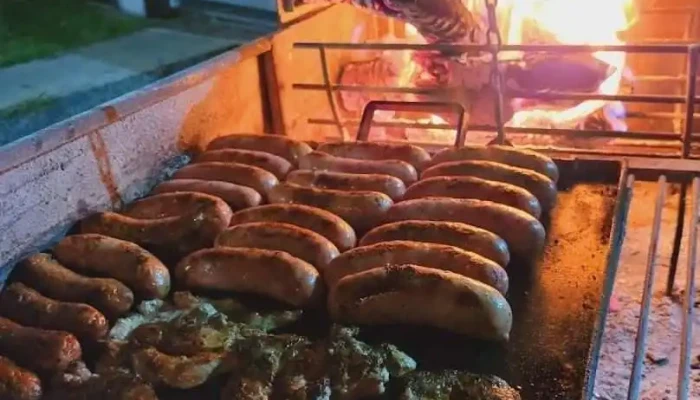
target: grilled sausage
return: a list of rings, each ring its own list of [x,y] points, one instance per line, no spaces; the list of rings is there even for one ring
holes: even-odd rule
[[[80,234],[67,236],[56,245],[52,252],[60,263],[80,273],[91,275],[97,275],[116,279],[127,285],[134,293],[142,299],[164,298],[168,295],[171,283],[169,270],[156,257],[136,244],[129,242],[97,234]]]
[[[428,198],[424,199],[410,200],[396,204],[387,212],[385,221],[390,222],[413,220],[446,221],[461,222],[491,231],[505,240],[511,252],[527,259],[536,257],[544,247],[546,236],[545,229],[537,219],[522,211],[508,206],[488,201],[472,199]]]
[[[223,149],[204,152],[195,160],[196,163],[207,162],[214,162],[237,163],[249,165],[261,168],[275,175],[280,180],[284,179],[288,173],[293,167],[291,163],[284,158],[267,152],[250,150],[236,149]]]
[[[65,331],[75,335],[80,338],[95,340],[102,338],[107,334],[109,326],[105,316],[93,307],[86,304],[63,302],[48,298],[19,282],[14,282],[0,293],[0,315],[24,325],[45,329]]]
[[[506,299],[496,290],[475,280],[447,271],[438,270],[412,265],[401,265],[376,268],[343,278],[330,292],[328,303],[329,312],[334,320],[345,323],[374,325],[397,324],[427,325],[482,339],[502,341],[508,339],[512,324],[512,311]]]
[[[441,163],[455,161],[492,161],[524,169],[531,170],[546,176],[553,181],[557,182],[559,175],[558,167],[552,159],[538,152],[526,149],[519,149],[509,146],[494,145],[486,146],[467,145],[459,148],[451,148],[440,151],[431,159],[431,164],[434,165]]]
[[[556,202],[557,190],[555,183],[545,176],[536,172],[529,170],[489,161],[457,161],[442,163],[434,166],[425,170],[422,175],[422,179],[440,176],[471,176],[483,179],[506,183],[524,188],[535,196],[544,210],[549,210],[554,207]]]
[[[262,222],[237,225],[223,232],[216,240],[216,247],[245,247],[284,251],[319,268],[323,268],[340,253],[335,245],[323,236],[313,231],[290,224],[273,222]]]
[[[204,352],[191,356],[168,355],[152,347],[147,347],[135,351],[131,356],[131,365],[136,374],[155,386],[165,386],[180,389],[191,389],[204,384],[214,375],[221,372],[220,366],[222,362],[223,354],[215,352]]]
[[[222,200],[216,197],[200,193],[185,192],[181,193],[168,193],[154,196],[135,202],[121,214],[112,212],[98,213],[83,220],[80,227],[82,233],[96,233],[136,243],[153,253],[160,259],[168,264],[176,262],[184,256],[194,251],[212,246],[216,237],[228,226],[232,213],[230,207]]]
[[[97,309],[108,317],[115,317],[125,313],[133,306],[134,297],[133,292],[119,281],[109,278],[91,278],[80,275],[62,266],[48,254],[36,254],[26,258],[14,272],[18,280],[35,289],[46,296],[61,301],[87,303]]]
[[[357,231],[362,231],[373,228],[379,224],[386,211],[392,206],[393,202],[390,197],[378,192],[359,191],[349,192],[325,189],[307,188],[297,185],[283,182],[270,192],[270,203],[297,203],[325,209],[339,216],[349,223]]]
[[[324,189],[354,191],[371,191],[383,193],[390,197],[395,201],[402,199],[406,189],[405,184],[399,179],[390,175],[372,174],[356,174],[336,172],[304,170],[298,170],[290,173],[287,178],[287,182],[306,187],[310,187]]]
[[[510,260],[510,254],[505,241],[494,233],[471,225],[455,222],[422,221],[416,220],[409,220],[379,226],[368,233],[361,239],[359,246],[366,246],[378,243],[392,241],[410,241],[441,244],[453,246],[478,254],[497,263],[503,267],[507,266]]]
[[[41,382],[35,374],[25,369],[18,366],[8,358],[0,356],[0,399],[9,400],[39,400],[42,396],[42,389]]]
[[[427,163],[431,158],[428,152],[422,148],[414,145],[400,143],[380,142],[335,142],[331,143],[323,143],[317,150],[339,157],[363,160],[399,160],[407,162],[417,168]]]
[[[151,194],[158,194],[178,192],[197,192],[206,194],[221,198],[230,206],[233,211],[256,206],[262,204],[262,196],[252,188],[228,182],[216,181],[209,181],[197,179],[176,179],[164,182],[155,187]]]
[[[230,148],[259,151],[270,153],[281,157],[289,161],[292,165],[297,166],[300,158],[312,151],[311,147],[307,144],[299,141],[293,140],[283,136],[277,135],[236,134],[235,134],[233,135],[220,137],[209,143],[207,150],[218,150]]]
[[[340,251],[344,251],[355,246],[357,240],[355,232],[350,225],[338,216],[322,209],[298,204],[273,204],[240,211],[234,214],[231,219],[231,226],[236,225],[255,222],[277,222],[290,224],[311,230],[323,236],[332,242]]]
[[[486,200],[510,206],[526,212],[536,218],[540,217],[542,212],[540,204],[536,197],[525,189],[514,185],[472,177],[454,176],[447,177],[435,177],[422,180],[409,187],[404,197],[405,200],[416,199],[428,197],[443,197]]]
[[[393,176],[402,180],[406,185],[410,185],[418,179],[418,174],[415,168],[410,164],[404,161],[398,160],[358,160],[354,159],[337,157],[319,151],[315,151],[308,154],[301,159],[299,165],[300,169],[316,170],[362,174],[381,174]]]
[[[71,363],[80,359],[82,355],[82,350],[77,338],[71,334],[63,331],[46,330],[22,326],[8,319],[0,317],[0,354],[6,356],[21,365],[34,371],[50,373],[65,370]]]
[[[244,164],[220,162],[203,162],[185,166],[173,175],[173,179],[196,179],[203,180],[227,182],[252,188],[264,197],[272,188],[276,186],[279,182],[275,175],[261,168]]]
[[[452,246],[439,244],[404,241],[391,241],[352,249],[336,258],[322,271],[324,279],[328,287],[334,287],[340,279],[363,271],[387,265],[413,264],[436,269],[450,271],[477,280],[494,288],[502,293],[506,293],[508,289],[508,277],[506,272],[501,266],[490,260],[477,254]]]
[[[184,258],[178,265],[175,272],[177,282],[187,289],[200,290],[213,290],[230,291],[263,295],[296,307],[308,306],[318,301],[322,295],[323,285],[318,272],[312,265],[285,252],[260,249],[240,248],[217,248],[198,251]]]

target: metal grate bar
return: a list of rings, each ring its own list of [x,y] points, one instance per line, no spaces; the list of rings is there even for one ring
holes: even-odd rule
[[[689,238],[688,237],[686,281],[685,291],[683,301],[683,320],[681,340],[681,356],[679,368],[678,383],[678,400],[685,400],[689,399],[692,343],[692,331],[694,311],[695,289],[695,281],[697,258],[698,213],[699,200],[700,196],[700,178],[693,178],[692,189],[691,214]]]
[[[651,305],[653,285],[656,267],[656,259],[660,235],[661,220],[665,199],[666,189],[667,183],[666,176],[662,175],[658,181],[658,192],[655,207],[654,216],[647,260],[647,265],[640,316],[636,338],[632,372],[629,386],[627,400],[638,400],[641,391],[642,373],[646,348],[646,341],[648,334],[648,324]]]

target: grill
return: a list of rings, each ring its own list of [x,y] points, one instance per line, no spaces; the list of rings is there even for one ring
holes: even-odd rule
[[[556,327],[564,329],[561,343],[576,349],[573,353],[548,352],[553,330],[528,330],[528,322],[550,320],[537,305],[516,307],[515,314],[534,313],[521,320],[513,335],[518,350],[487,349],[456,343],[452,337],[430,339],[449,346],[424,350],[414,344],[426,341],[420,333],[406,338],[406,348],[430,367],[449,365],[464,366],[510,375],[522,371],[517,381],[529,385],[522,388],[526,399],[592,398],[604,331],[636,182],[658,182],[647,260],[646,275],[629,384],[628,399],[640,399],[652,301],[652,288],[657,269],[663,207],[669,187],[677,187],[679,192],[666,294],[671,295],[680,268],[685,270],[686,284],[683,294],[683,315],[676,399],[691,399],[690,389],[696,267],[698,204],[700,200],[700,178],[694,177],[698,172],[698,134],[693,132],[694,105],[700,103],[696,90],[700,45],[663,43],[616,46],[504,46],[423,45],[298,41],[291,46],[296,50],[317,51],[322,70],[321,83],[292,83],[292,90],[325,94],[331,111],[328,117],[308,117],[309,125],[333,127],[338,134],[320,140],[367,139],[371,127],[392,127],[455,130],[455,147],[468,143],[476,130],[498,132],[496,141],[502,143],[517,134],[570,138],[611,138],[638,142],[601,148],[551,146],[534,148],[553,155],[562,170],[562,198],[574,211],[577,196],[590,196],[606,205],[590,215],[600,229],[591,229],[586,238],[595,243],[596,269],[585,281],[593,286],[583,289],[565,273],[581,270],[579,253],[591,249],[576,247],[576,239],[566,243],[572,247],[563,261],[552,254],[537,270],[541,276],[519,276],[521,284],[510,301],[548,295],[560,300],[561,309],[547,308],[546,312],[576,312],[572,319],[560,321]],[[183,161],[182,142],[188,123],[218,122],[210,135],[247,130],[267,131],[281,121],[267,121],[275,102],[261,94],[263,122],[248,125],[227,120],[220,111],[216,103],[230,104],[230,91],[213,96],[214,102],[206,102],[218,79],[236,76],[244,86],[254,75],[269,92],[276,92],[275,82],[269,81],[269,69],[281,68],[269,65],[270,42],[261,41],[196,69],[50,129],[0,152],[0,205],[12,204],[8,219],[0,219],[9,239],[0,247],[3,265],[37,248],[43,248],[62,235],[69,224],[95,210],[128,202],[145,194]],[[339,111],[336,96],[344,91],[380,94],[405,93],[428,95],[449,94],[461,88],[426,89],[340,85],[332,81],[329,52],[358,52],[367,50],[470,51],[497,53],[511,50],[561,53],[590,52],[600,50],[663,55],[674,54],[687,56],[686,95],[596,95],[585,93],[501,93],[493,109],[500,108],[503,96],[530,99],[603,100],[682,105],[683,132],[662,132],[520,128],[503,126],[502,119],[494,125],[470,125],[467,110],[455,103],[429,103],[371,102],[360,119],[345,119]],[[375,111],[451,112],[458,117],[455,125],[374,121]],[[527,293],[532,279],[539,279],[554,286],[553,293]],[[569,293],[587,297],[586,308],[581,303],[566,302]],[[397,336],[395,332],[378,330],[369,334],[376,339]],[[685,214],[689,214],[691,225],[684,241]],[[580,322],[587,323],[592,329],[576,332]],[[637,118],[658,118],[658,114],[636,114]],[[687,252],[686,264],[681,266],[683,244]],[[430,150],[442,147],[431,143],[421,143]],[[556,354],[560,357],[550,360],[542,356]],[[65,176],[82,178],[78,184]],[[570,234],[562,222],[563,236]],[[150,128],[150,135],[142,135],[144,128]],[[507,365],[492,362],[505,359]],[[358,130],[354,138],[346,134]],[[21,217],[25,226],[16,223]]]
[[[599,164],[602,159],[635,157],[622,171],[611,235],[611,243],[599,320],[594,331],[583,398],[591,398],[594,393],[596,368],[607,314],[635,181],[658,181],[656,202],[647,258],[646,273],[627,396],[629,400],[640,399],[646,354],[653,283],[656,272],[662,213],[669,185],[676,184],[679,192],[671,259],[665,290],[667,296],[672,296],[677,274],[687,210],[690,214],[690,230],[686,245],[687,252],[686,279],[682,302],[683,314],[676,398],[680,400],[690,398],[695,278],[697,251],[698,192],[699,180],[694,177],[697,171],[693,164],[683,161],[699,158],[697,143],[700,137],[695,131],[694,120],[700,116],[694,109],[700,102],[696,92],[700,44],[649,43],[593,46],[575,45],[503,45],[497,46],[469,45],[325,42],[296,42],[292,47],[297,50],[311,50],[317,52],[322,72],[322,83],[295,83],[291,86],[298,91],[322,92],[326,94],[331,118],[308,118],[308,124],[335,127],[338,136],[346,140],[367,140],[372,127],[455,130],[455,148],[470,141],[470,132],[497,132],[491,143],[509,143],[509,135],[520,134],[566,138],[621,139],[620,144],[609,144],[602,148],[586,148],[555,146],[526,146],[559,157],[583,157],[591,161],[584,168]],[[621,51],[629,54],[682,55],[686,57],[687,68],[685,77],[678,79],[687,83],[684,96],[622,94],[612,95],[566,92],[546,92],[501,90],[502,85],[493,83],[497,73],[492,71],[492,84],[496,94],[494,98],[494,125],[469,124],[469,113],[458,103],[370,101],[367,105],[360,120],[343,118],[336,97],[341,93],[364,93],[370,95],[409,94],[438,97],[451,96],[465,89],[459,87],[421,88],[402,86],[377,86],[340,84],[332,81],[328,58],[329,52],[351,53],[367,51],[434,51],[455,54],[491,53],[495,57],[506,51],[516,51],[559,54],[588,53],[599,51]],[[561,129],[504,126],[501,113],[504,98],[577,101],[596,100],[675,105],[676,115],[642,112],[632,113],[628,118],[677,118],[680,113],[681,132],[669,132]],[[380,111],[432,113],[447,112],[458,115],[456,124],[439,124],[414,121],[374,121],[374,113]],[[534,389],[526,398],[568,398],[561,386],[554,384]],[[429,143],[419,143],[425,147],[435,147]],[[354,137],[347,132],[358,131]],[[626,146],[624,141],[635,141]],[[664,161],[653,162],[654,157]]]

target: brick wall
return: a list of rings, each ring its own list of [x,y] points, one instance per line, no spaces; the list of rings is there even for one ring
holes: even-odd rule
[[[700,0],[635,0],[639,14],[637,22],[625,35],[625,40],[630,43],[671,41],[672,42],[700,42]],[[684,95],[686,90],[687,57],[678,55],[668,55],[630,54],[628,58],[628,65],[635,76],[634,92],[640,94]],[[661,114],[658,118],[637,119],[632,117],[629,121],[630,130],[659,130],[680,132],[683,128],[682,120],[664,118]],[[671,113],[677,115],[683,115],[684,105],[666,105],[628,104],[629,112],[662,113]],[[696,118],[696,131],[700,132],[700,118]]]

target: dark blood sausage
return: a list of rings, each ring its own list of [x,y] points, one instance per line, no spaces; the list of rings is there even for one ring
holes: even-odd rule
[[[303,157],[300,161],[299,169],[315,170],[361,174],[381,174],[393,176],[403,181],[406,185],[410,185],[418,179],[418,174],[415,167],[405,161],[397,160],[361,160],[337,157],[319,151],[315,151]]]
[[[261,222],[237,225],[223,232],[216,240],[216,247],[245,247],[284,251],[313,265],[318,268],[323,268],[332,260],[339,255],[339,251],[335,245],[323,236],[308,229],[285,223],[271,222]]]
[[[7,400],[39,400],[42,396],[42,389],[41,382],[37,375],[25,369],[18,366],[11,360],[0,355],[0,399]]]
[[[104,315],[88,304],[63,302],[48,298],[19,282],[15,282],[4,289],[0,295],[0,315],[24,325],[45,329],[65,331],[73,334],[80,338],[92,340],[98,340],[107,334],[109,325]]]
[[[155,187],[151,194],[158,194],[180,192],[197,192],[206,194],[221,198],[234,210],[238,210],[256,206],[262,204],[262,197],[257,191],[252,188],[228,182],[218,181],[210,181],[198,179],[176,179],[164,182]]]
[[[334,142],[320,145],[318,150],[334,156],[362,160],[399,160],[407,162],[417,168],[427,163],[431,158],[428,152],[422,148],[414,145],[398,143],[382,142]]]
[[[514,167],[499,163],[488,161],[456,161],[443,163],[434,166],[425,170],[422,175],[422,179],[440,176],[470,176],[488,180],[506,183],[524,188],[535,196],[544,210],[549,210],[555,206],[557,194],[557,188],[554,182],[547,177],[539,173],[526,169]]]
[[[343,323],[373,325],[402,324],[430,326],[481,339],[500,341],[508,340],[512,324],[512,311],[506,299],[495,289],[478,281],[448,271],[444,271],[412,265],[401,265],[376,268],[345,277],[335,287],[331,288],[328,303],[329,313],[334,320]]]
[[[64,267],[47,254],[35,254],[24,260],[20,266],[14,270],[13,274],[18,280],[35,289],[45,296],[61,301],[81,303],[87,303],[97,309],[108,317],[115,317],[125,313],[133,306],[134,297],[133,292],[119,281],[109,278],[91,278],[80,275]]]
[[[303,307],[318,302],[323,294],[323,284],[318,272],[312,265],[285,252],[261,249],[241,248],[217,248],[198,251],[184,258],[176,267],[175,274],[178,283],[185,289],[229,291],[262,295],[296,307]]]
[[[53,248],[52,252],[58,261],[65,266],[81,274],[102,276],[116,279],[128,286],[136,295],[143,299],[165,298],[170,290],[171,280],[168,268],[153,255],[136,244],[122,240],[98,234],[79,234],[65,237]]]
[[[306,187],[311,187],[325,189],[352,191],[371,191],[383,193],[390,197],[395,201],[402,199],[406,189],[405,184],[399,179],[390,175],[372,174],[357,174],[337,172],[304,170],[298,170],[290,173],[287,178],[287,182]]]
[[[281,157],[285,159],[295,166],[298,165],[298,160],[305,155],[312,151],[311,147],[307,144],[299,141],[293,140],[283,136],[277,135],[236,134],[217,138],[208,144],[207,150],[218,150],[230,148],[259,151],[270,153]]]
[[[231,219],[231,226],[256,222],[275,222],[286,223],[308,229],[323,236],[332,242],[340,251],[344,251],[355,246],[357,240],[355,232],[348,223],[336,215],[322,209],[298,204],[271,204],[240,211],[234,214]]]
[[[506,183],[491,181],[479,178],[462,176],[447,176],[427,178],[417,182],[408,188],[404,197],[405,200],[416,199],[428,197],[444,197],[487,200],[517,208],[528,213],[536,218],[540,218],[542,210],[539,202],[533,194],[521,187]]]
[[[158,258],[167,263],[177,262],[180,258],[194,251],[212,246],[216,237],[227,228],[232,214],[231,208],[222,200],[216,197],[200,193],[185,192],[181,193],[168,193],[145,198],[134,203],[122,213],[106,212],[95,214],[82,221],[80,227],[82,233],[96,233],[136,243],[155,254]]]
[[[556,163],[550,158],[540,153],[530,150],[498,145],[484,146],[467,145],[459,148],[451,148],[440,151],[431,159],[431,164],[434,165],[445,162],[460,161],[492,161],[516,167],[534,171],[546,176],[553,181],[557,183],[559,176],[559,172]]]
[[[508,289],[508,276],[506,272],[501,266],[490,260],[477,254],[447,245],[406,241],[392,241],[359,247],[348,251],[333,260],[322,272],[328,287],[334,287],[340,279],[370,269],[388,265],[412,264],[430,268],[449,271],[477,280],[494,288],[502,293],[506,293]]]
[[[525,258],[532,258],[537,256],[544,247],[546,236],[545,229],[537,219],[518,209],[489,201],[470,199],[430,198],[404,201],[395,205],[387,212],[385,222],[393,222],[411,220],[446,221],[461,222],[491,231],[505,240],[511,252]]]
[[[41,329],[22,326],[8,319],[0,317],[0,353],[14,361],[18,364],[31,370],[44,373],[58,372],[64,370],[72,363],[80,359],[82,355],[80,343],[75,336],[67,332]]]
[[[173,179],[194,179],[227,182],[252,188],[264,197],[272,188],[276,186],[279,182],[275,175],[261,168],[253,166],[237,163],[215,162],[205,162],[187,165],[173,174]]]
[[[282,183],[270,192],[270,203],[293,203],[302,204],[327,210],[339,216],[349,223],[357,231],[362,231],[373,228],[379,224],[387,210],[392,206],[393,202],[387,195],[377,192],[358,191],[350,192],[336,190],[308,188],[288,183]]]
[[[471,225],[455,222],[408,220],[382,225],[368,232],[360,241],[359,246],[366,246],[382,242],[406,240],[410,241],[441,244],[453,246],[478,254],[497,263],[503,267],[507,266],[510,260],[510,254],[506,242],[497,235],[491,232]]]
[[[291,163],[284,158],[267,152],[250,150],[236,149],[223,149],[219,150],[208,151],[203,153],[195,159],[195,163],[208,162],[221,162],[246,164],[261,168],[275,175],[280,180],[284,179],[289,172],[293,167]]]

